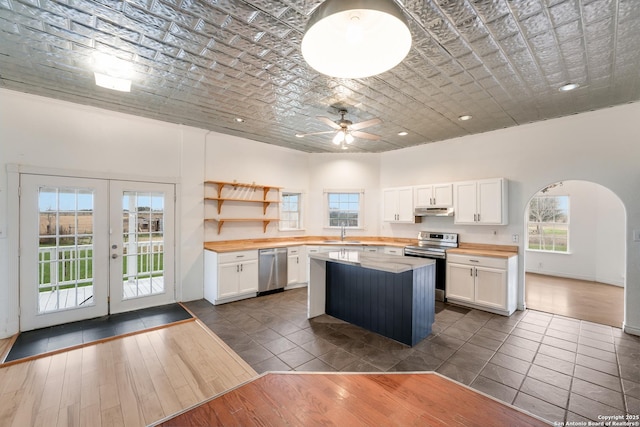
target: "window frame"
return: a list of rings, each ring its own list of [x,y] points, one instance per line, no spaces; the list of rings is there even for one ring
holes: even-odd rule
[[[300,190],[282,190],[280,196],[279,218],[278,225],[278,229],[281,231],[299,231],[304,230],[303,214],[304,210],[303,205],[304,196],[304,192]],[[297,195],[298,197],[297,205],[298,209],[297,211],[285,211],[284,209],[286,204],[284,200],[286,195]],[[298,216],[297,224],[297,228],[287,227],[283,225],[283,221],[290,223],[291,220],[284,220],[283,218],[285,212],[297,212]]]
[[[345,225],[345,229],[360,230],[365,228],[364,217],[364,189],[325,189],[324,192],[324,227],[330,229],[338,229],[342,228],[342,225],[331,225],[331,218],[330,199],[331,195],[349,195],[358,194],[358,199],[357,224],[356,226]],[[347,209],[346,212],[351,211]]]
[[[544,253],[561,254],[571,254],[570,236],[571,232],[570,212],[571,200],[569,194],[535,194],[530,200],[527,206],[527,223],[526,244],[525,249],[528,251]],[[554,227],[561,226],[561,228],[566,228],[566,250],[562,251],[556,249],[556,238],[553,239],[553,249],[536,249],[530,247],[530,230],[532,226],[537,226],[544,227],[544,225]],[[531,205],[535,199],[550,199],[552,198],[557,199],[566,199],[566,212],[566,221],[562,222],[555,221],[555,214],[554,217],[554,221],[531,221],[530,218],[531,217],[530,213]]]

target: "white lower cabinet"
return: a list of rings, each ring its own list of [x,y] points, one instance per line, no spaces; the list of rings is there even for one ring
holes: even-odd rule
[[[382,249],[384,254],[401,255],[400,256],[404,255],[404,249],[403,247],[386,246]]]
[[[204,275],[204,297],[213,304],[219,304],[256,296],[258,289],[258,250],[221,253],[205,250],[204,255],[205,268]]]
[[[288,274],[287,289],[304,286],[308,281],[306,254],[306,249],[304,246],[288,247],[288,261],[287,266]]]
[[[506,258],[449,254],[447,258],[446,295],[447,301],[504,315],[511,315],[516,310],[517,282],[517,254]]]

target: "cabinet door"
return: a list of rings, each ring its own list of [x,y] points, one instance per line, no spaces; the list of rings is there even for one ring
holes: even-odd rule
[[[383,221],[389,222],[393,222],[397,221],[398,205],[398,193],[397,189],[384,189],[383,192]]]
[[[507,301],[507,274],[506,270],[497,269],[482,267],[476,267],[475,301],[479,304],[497,308],[506,309]]]
[[[476,209],[476,181],[471,182],[462,182],[454,184],[454,200],[455,210],[454,223],[459,224],[474,224],[475,222],[477,210]]]
[[[238,285],[238,292],[239,294],[258,291],[258,260],[248,260],[240,264],[240,269]]]
[[[475,279],[474,274],[474,268],[475,267],[461,264],[447,263],[446,288],[446,297],[463,301],[474,302],[474,283]]]
[[[453,206],[453,184],[438,184],[433,186],[433,191],[434,207],[449,207]]]
[[[300,282],[299,274],[300,270],[300,264],[299,266],[300,258],[297,253],[288,256],[287,265],[287,274],[288,279],[287,284],[296,284]]]
[[[408,187],[404,188],[398,189],[398,222],[414,222],[415,220],[414,214],[413,193],[413,187]]]
[[[503,210],[503,202],[502,198],[503,194],[503,179],[492,179],[490,180],[486,180],[478,181],[477,186],[477,212],[479,216],[478,222],[482,224],[502,224],[503,222],[502,214]]]
[[[425,208],[432,207],[433,197],[433,186],[429,185],[419,186],[415,187],[414,192],[414,200],[416,208]]]
[[[240,264],[238,263],[226,263],[218,265],[218,299],[234,296],[238,294],[238,283]]]

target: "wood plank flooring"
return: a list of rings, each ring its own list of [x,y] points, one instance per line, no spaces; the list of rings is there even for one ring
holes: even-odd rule
[[[547,423],[433,373],[380,374],[300,373],[269,373],[249,383],[241,386],[195,408],[159,424],[163,426],[252,426],[310,425],[363,426],[411,425],[430,426],[547,426]]]
[[[198,321],[185,323],[118,339],[0,368],[0,426],[7,426],[111,426],[141,426],[150,424],[256,377],[257,373],[225,344]]]
[[[525,284],[526,302],[527,308],[607,325],[619,328],[622,326],[624,313],[624,288],[600,283],[531,273],[526,273]]]

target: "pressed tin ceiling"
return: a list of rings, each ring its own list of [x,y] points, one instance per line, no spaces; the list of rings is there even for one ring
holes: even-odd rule
[[[321,0],[202,0],[0,0],[0,87],[211,130],[307,152],[341,152],[328,134],[296,138],[295,134],[330,130],[317,116],[339,120],[339,109],[348,109],[347,119],[354,123],[379,117],[382,123],[364,130],[382,136],[378,141],[357,139],[349,148],[351,152],[382,152],[636,101],[640,100],[640,0],[406,0],[397,2],[407,17],[414,42],[408,55],[398,66],[378,76],[361,79],[334,79],[315,72],[302,58],[300,45],[306,21]],[[95,51],[112,55],[133,64],[132,92],[122,93],[97,87],[94,82]],[[568,93],[557,90],[565,83],[578,83],[581,87]],[[472,120],[458,121],[460,115],[473,115]]]

